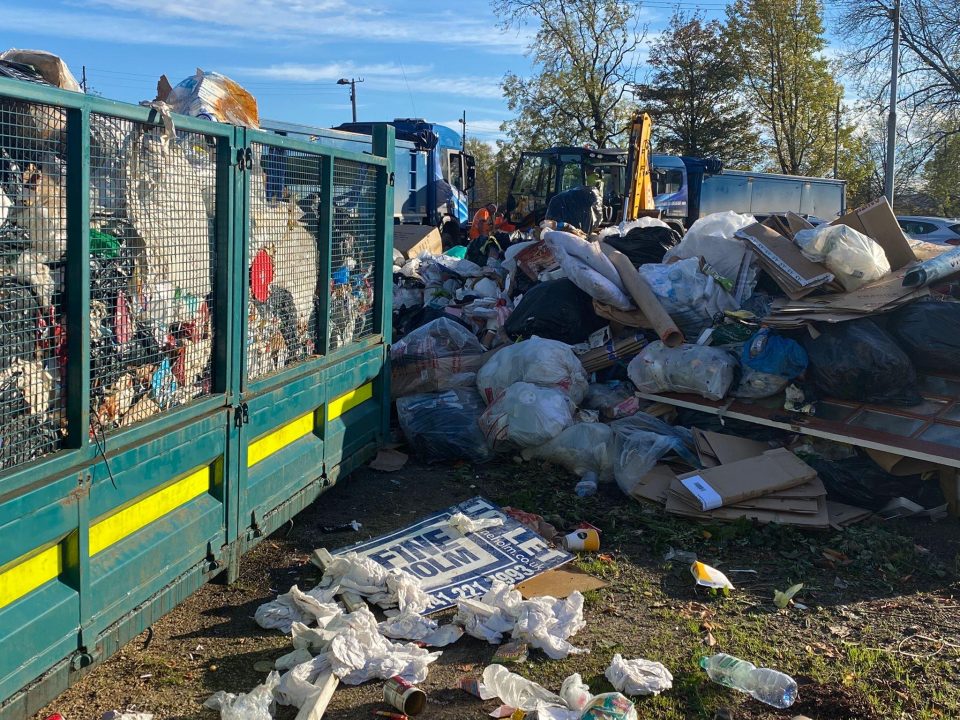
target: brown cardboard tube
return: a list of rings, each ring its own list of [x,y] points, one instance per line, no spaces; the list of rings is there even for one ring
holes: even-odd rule
[[[663,343],[668,347],[673,348],[678,346],[684,342],[684,336],[674,323],[648,284],[633,265],[627,256],[605,244],[601,244],[602,249],[616,268],[627,292],[652,325]]]

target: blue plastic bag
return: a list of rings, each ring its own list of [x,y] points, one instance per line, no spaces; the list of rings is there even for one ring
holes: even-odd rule
[[[803,347],[796,342],[773,333],[769,328],[763,328],[744,344],[740,361],[744,366],[763,373],[794,379],[803,373],[808,365],[808,356]]]

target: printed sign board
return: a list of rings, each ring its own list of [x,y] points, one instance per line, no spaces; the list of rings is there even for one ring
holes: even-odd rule
[[[486,592],[495,578],[509,585],[515,585],[572,560],[572,555],[550,545],[541,537],[506,515],[493,503],[478,496],[460,504],[429,516],[410,526],[381,537],[337,551],[335,555],[353,551],[368,557],[388,569],[400,569],[417,577],[434,600],[428,611],[432,613],[455,605],[459,599],[479,596]],[[448,519],[459,511],[472,518],[500,518],[504,525],[464,535],[450,527]]]

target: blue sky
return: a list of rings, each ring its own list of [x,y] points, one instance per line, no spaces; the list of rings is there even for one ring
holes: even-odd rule
[[[496,140],[499,124],[510,116],[498,86],[506,71],[527,75],[531,65],[523,53],[528,39],[524,31],[501,31],[486,0],[406,0],[63,0],[1,0],[2,46],[49,50],[63,57],[79,80],[82,65],[86,65],[89,86],[109,98],[132,102],[154,98],[157,77],[165,73],[174,85],[199,68],[222,72],[242,84],[258,98],[261,117],[326,127],[350,120],[349,88],[334,84],[339,77],[363,77],[365,82],[357,86],[359,120],[377,120],[418,116],[459,129],[456,119],[466,110],[468,135],[488,141]],[[649,0],[640,11],[652,34],[662,29],[675,4],[665,0]],[[711,17],[721,16],[722,0],[695,3]],[[685,10],[696,6],[683,0]]]

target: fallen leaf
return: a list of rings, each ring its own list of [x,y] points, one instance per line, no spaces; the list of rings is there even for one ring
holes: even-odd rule
[[[717,641],[712,633],[713,632],[708,632],[704,640],[705,644],[709,647],[713,647],[717,645]]]

